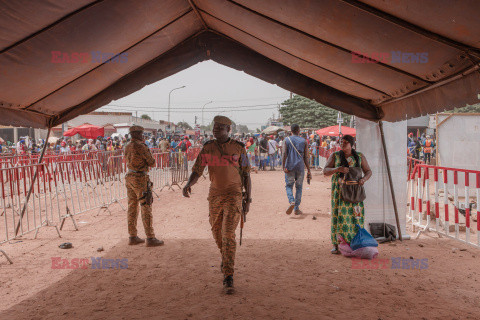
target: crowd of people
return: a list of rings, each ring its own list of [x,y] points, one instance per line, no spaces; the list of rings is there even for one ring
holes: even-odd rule
[[[241,141],[245,144],[248,158],[253,170],[256,171],[261,170],[265,171],[267,170],[274,171],[277,167],[281,165],[281,161],[285,148],[285,141],[286,137],[291,136],[291,133],[282,133],[282,135],[272,135],[262,134],[255,136],[246,135],[246,136],[239,139]],[[320,165],[319,160],[320,152],[320,148],[327,150],[337,150],[339,146],[337,137],[321,137],[315,134],[308,135],[306,132],[299,135],[307,142],[309,163],[313,167],[318,168]]]
[[[0,153],[5,153],[21,155],[32,154],[39,154],[42,150],[45,143],[47,143],[47,152],[50,154],[69,154],[81,152],[96,151],[106,151],[123,150],[126,145],[130,140],[130,136],[128,134],[124,136],[118,135],[111,137],[102,137],[100,136],[95,139],[80,139],[76,140],[66,137],[51,139],[47,142],[43,139],[34,140],[29,137],[20,137],[19,141],[15,143],[7,143],[0,141]],[[281,166],[282,155],[285,148],[284,141],[291,133],[283,133],[272,135],[260,134],[245,134],[235,138],[245,144],[248,157],[254,171],[263,170],[269,170],[274,171],[277,167]],[[145,136],[145,144],[151,149],[156,149],[160,152],[186,152],[191,147],[200,147],[208,141],[213,139],[213,135],[189,136],[176,136],[170,137],[161,137]],[[315,134],[302,133],[301,136],[307,141],[310,165],[315,168],[319,168],[319,162],[320,148],[327,150],[331,149],[336,150],[339,146],[337,137],[320,137]]]
[[[422,160],[427,164],[430,164],[433,158],[435,158],[436,150],[435,140],[429,135],[423,134],[419,137],[414,137],[413,133],[409,133],[407,143],[407,151],[409,156],[415,159]]]
[[[56,154],[69,154],[77,152],[100,151],[108,151],[123,150],[126,145],[130,140],[130,136],[128,134],[124,136],[118,135],[111,137],[104,137],[100,136],[95,139],[83,139],[75,140],[66,137],[50,139],[46,142],[45,139],[39,139],[36,141],[27,136],[25,137],[20,137],[19,141],[15,143],[8,142],[6,143],[0,140],[0,153],[5,153],[21,155],[32,154],[37,154],[41,152],[45,143],[47,144],[46,149],[49,153]],[[204,137],[198,138],[186,136],[177,136],[169,138],[161,137],[145,136],[145,144],[151,149],[159,149],[163,152],[185,152],[192,146],[201,146],[205,139]]]

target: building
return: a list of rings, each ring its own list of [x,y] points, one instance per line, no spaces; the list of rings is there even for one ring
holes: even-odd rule
[[[45,139],[47,135],[47,130],[43,129],[31,128],[22,127],[0,126],[0,137],[6,142],[10,141],[11,143],[18,142],[20,137],[28,136],[31,138],[36,140],[41,139]]]
[[[54,137],[61,137],[64,131],[87,123],[105,128],[105,136],[109,136],[116,132],[124,135],[128,133],[128,128],[133,125],[139,125],[145,128],[145,133],[155,135],[166,131],[162,130],[165,126],[160,123],[164,121],[149,120],[134,116],[131,112],[92,112],[87,114],[79,116],[63,124],[53,128],[52,133]]]

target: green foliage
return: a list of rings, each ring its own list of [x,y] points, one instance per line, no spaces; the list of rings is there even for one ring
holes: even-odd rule
[[[480,113],[480,102],[479,104],[471,105],[467,105],[466,107],[460,108],[454,108],[454,110],[450,110],[450,112],[461,113]]]
[[[338,111],[323,105],[319,103],[299,95],[294,95],[293,98],[285,100],[279,110],[283,121],[284,125],[291,125],[295,123],[297,124],[302,128],[320,128],[337,125],[337,117]],[[342,114],[344,121],[343,125],[348,125],[350,121],[351,116]]]
[[[186,122],[179,122],[178,121],[177,126],[183,128],[185,130],[192,130],[192,127]]]
[[[237,129],[239,133],[248,133],[249,131],[248,127],[245,125],[243,125],[239,124],[238,126],[237,124]]]

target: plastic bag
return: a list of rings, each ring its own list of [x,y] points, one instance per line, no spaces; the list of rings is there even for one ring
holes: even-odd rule
[[[350,243],[350,246],[352,250],[356,250],[365,247],[378,247],[378,243],[373,237],[366,229],[362,228],[357,224],[357,226],[359,229],[357,233]]]
[[[363,247],[356,250],[352,250],[349,244],[339,235],[337,235],[337,238],[340,243],[339,242],[338,248],[342,255],[348,257],[364,259],[373,259],[377,257],[379,253],[377,247]]]

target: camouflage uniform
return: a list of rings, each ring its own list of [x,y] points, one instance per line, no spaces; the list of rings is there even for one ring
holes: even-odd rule
[[[242,177],[240,176],[239,167],[244,174],[250,173],[250,169],[244,144],[235,140],[229,139],[226,143],[220,144],[215,140],[211,140],[205,143],[193,166],[192,171],[201,176],[206,165],[208,167],[211,184],[208,198],[209,204],[209,221],[211,225],[213,236],[222,256],[223,272],[225,276],[231,276],[234,272],[234,263],[236,248],[235,232],[241,218],[242,206]],[[220,146],[222,153],[218,150]]]
[[[128,201],[128,230],[130,237],[137,236],[138,205],[140,202],[142,219],[147,238],[155,238],[153,227],[153,222],[152,209],[151,205],[147,205],[143,195],[143,193],[147,191],[147,184],[150,180],[148,174],[149,167],[151,167],[156,163],[149,149],[144,142],[133,138],[125,147],[125,156],[127,167],[129,170],[125,178],[126,182]]]

